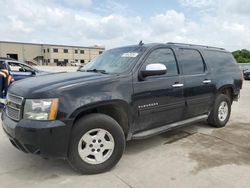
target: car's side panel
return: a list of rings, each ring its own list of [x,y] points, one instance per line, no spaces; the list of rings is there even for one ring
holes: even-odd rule
[[[202,53],[205,61],[209,66],[210,67],[212,76],[213,76],[217,91],[223,87],[229,87],[233,89],[234,95],[238,95],[242,87],[241,72],[235,60],[232,55],[228,52],[221,52],[210,50],[202,50]]]

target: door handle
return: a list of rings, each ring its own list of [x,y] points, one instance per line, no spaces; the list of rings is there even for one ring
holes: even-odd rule
[[[204,80],[203,83],[206,84],[211,83],[211,80]]]
[[[185,86],[183,85],[185,84],[177,83],[175,84],[173,84],[172,87],[177,88]]]

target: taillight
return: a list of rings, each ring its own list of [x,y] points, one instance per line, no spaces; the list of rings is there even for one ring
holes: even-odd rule
[[[244,75],[242,70],[241,75],[241,80],[244,81]]]

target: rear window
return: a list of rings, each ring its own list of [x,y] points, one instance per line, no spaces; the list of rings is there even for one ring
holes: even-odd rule
[[[204,72],[205,70],[205,69],[204,65],[203,60],[200,53],[196,50],[190,49],[180,49],[179,52],[179,56],[180,62],[182,69],[183,74],[186,75],[200,74]]]

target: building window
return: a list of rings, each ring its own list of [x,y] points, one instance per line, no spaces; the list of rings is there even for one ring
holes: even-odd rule
[[[83,64],[86,62],[83,60],[80,61],[82,65]]]
[[[54,48],[53,51],[54,53],[58,53],[58,49],[56,48]]]
[[[46,53],[46,50],[44,48],[43,52]]]
[[[78,52],[78,50],[75,50],[75,54],[79,53]]]
[[[58,59],[54,59],[54,63],[58,63]]]
[[[50,59],[48,59],[48,63],[50,63]]]
[[[64,59],[64,61],[67,65],[68,62],[68,59]]]
[[[49,47],[47,50],[48,54],[49,52]]]
[[[80,53],[83,54],[84,54],[84,50],[80,50]]]
[[[63,51],[64,53],[68,53],[68,49],[64,49]]]
[[[103,51],[99,51],[99,55],[103,53]]]

